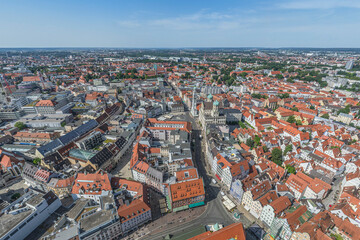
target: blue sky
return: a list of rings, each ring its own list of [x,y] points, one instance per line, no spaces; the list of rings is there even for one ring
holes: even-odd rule
[[[45,1],[35,0],[0,0],[0,47],[140,47],[295,47],[360,47],[360,0],[239,0],[235,1],[229,0],[184,0],[180,1],[168,0],[139,0],[115,1],[49,0]]]

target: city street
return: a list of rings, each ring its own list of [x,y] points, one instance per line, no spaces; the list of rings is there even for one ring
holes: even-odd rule
[[[226,226],[236,222],[231,213],[228,212],[222,204],[220,192],[220,187],[211,183],[212,177],[207,174],[205,167],[205,154],[200,139],[201,131],[194,119],[190,116],[189,111],[182,115],[176,115],[173,120],[184,120],[192,123],[192,138],[195,139],[194,146],[193,159],[195,159],[194,163],[198,170],[200,176],[203,178],[205,187],[206,197],[206,202],[205,211],[200,215],[193,214],[197,209],[183,211],[175,214],[184,214],[189,216],[191,221],[175,224],[167,224],[160,228],[163,231],[153,231],[145,237],[148,239],[162,239],[168,234],[176,236],[196,230],[200,226],[204,226],[208,224],[220,223]],[[241,215],[240,222],[250,222],[242,216]]]
[[[339,197],[341,184],[344,177],[338,176],[333,183],[332,188],[330,192],[326,198],[323,201],[324,204],[326,209],[327,209],[331,208],[328,206],[333,205],[334,205],[335,201],[336,203]]]

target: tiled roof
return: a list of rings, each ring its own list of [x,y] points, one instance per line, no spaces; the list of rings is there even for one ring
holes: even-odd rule
[[[190,198],[192,198],[203,195],[205,194],[203,180],[201,179],[198,179],[194,180],[183,182],[172,184],[170,186],[170,191],[172,202],[174,202]]]
[[[245,232],[242,223],[234,223],[221,229],[217,231],[213,232],[208,231],[197,236],[191,238],[188,240],[226,240],[228,239],[245,240]]]

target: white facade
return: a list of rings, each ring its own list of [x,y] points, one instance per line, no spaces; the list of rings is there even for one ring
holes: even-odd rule
[[[275,213],[273,207],[271,205],[267,205],[263,207],[260,217],[260,220],[266,224],[270,227],[275,217]]]
[[[149,210],[141,214],[135,216],[135,217],[123,222],[122,223],[122,230],[125,234],[126,233],[136,228],[137,227],[142,225],[151,220],[151,210]]]

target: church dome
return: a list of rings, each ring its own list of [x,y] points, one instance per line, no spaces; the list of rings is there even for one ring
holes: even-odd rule
[[[210,100],[212,100],[213,97],[212,94],[210,94],[206,97]]]
[[[217,100],[213,103],[215,106],[219,106],[219,102]]]

